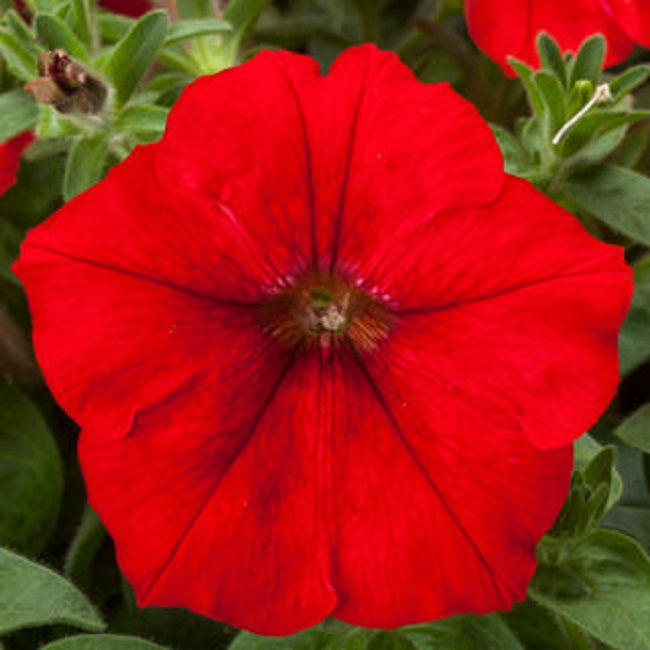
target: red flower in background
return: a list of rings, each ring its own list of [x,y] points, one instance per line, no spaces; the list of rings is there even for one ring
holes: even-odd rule
[[[465,0],[465,13],[470,33],[476,44],[502,67],[507,74],[512,75],[512,70],[507,62],[507,56],[513,56],[538,68],[540,61],[535,47],[537,34],[541,31],[546,31],[558,42],[561,49],[576,52],[580,44],[591,35],[601,33],[607,40],[606,67],[622,61],[632,52],[635,42],[650,46],[650,3],[643,0]]]
[[[152,10],[153,6],[150,0],[98,0],[101,6],[109,11],[133,17],[138,17],[148,11]],[[23,0],[14,0],[14,5],[19,13],[25,18],[29,19],[29,10]]]
[[[137,17],[153,9],[151,0],[100,0],[101,6],[109,11],[133,17]]]
[[[3,143],[0,143],[0,195],[4,194],[16,181],[16,174],[18,170],[22,153],[26,148],[34,139],[34,135],[31,131],[27,131],[20,134]]]
[[[162,142],[139,148],[100,183],[72,201],[28,236],[15,269],[25,283],[33,313],[36,351],[55,396],[82,427],[80,455],[91,501],[116,541],[119,563],[142,604],[177,605],[265,634],[288,634],[331,615],[353,624],[384,628],[456,614],[502,609],[523,598],[535,565],[534,546],[558,513],[567,492],[572,463],[571,442],[594,422],[614,393],[617,382],[617,333],[631,294],[631,278],[620,249],[595,241],[574,218],[525,182],[504,174],[497,143],[475,109],[445,85],[420,84],[395,56],[366,46],[348,50],[323,77],[313,59],[284,52],[262,53],[246,64],[192,83],[173,109]]]

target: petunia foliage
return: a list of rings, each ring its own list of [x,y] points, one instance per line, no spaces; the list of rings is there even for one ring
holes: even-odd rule
[[[606,0],[529,3],[477,1],[157,0],[152,3],[78,0],[0,1],[0,151],[6,160],[0,212],[0,643],[7,650],[34,648],[108,650],[147,648],[262,650],[650,649],[649,468],[650,273],[649,35],[645,2]]]

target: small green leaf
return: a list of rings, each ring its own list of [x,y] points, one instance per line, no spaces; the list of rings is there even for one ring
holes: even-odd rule
[[[37,77],[37,73],[36,58],[31,50],[11,32],[5,28],[0,28],[0,53],[4,59],[8,69],[13,75],[22,81],[27,82]]]
[[[604,39],[599,33],[587,39],[582,43],[570,68],[569,88],[572,88],[575,83],[579,80],[589,80],[595,88],[597,86],[604,59],[606,45]]]
[[[37,409],[24,395],[4,381],[0,379],[0,543],[30,554],[37,553],[45,544],[57,520],[62,489],[62,467],[58,450],[47,425]]]
[[[45,645],[41,647],[41,650],[167,650],[164,646],[136,637],[132,636],[105,634],[82,634],[63,638]]]
[[[416,650],[489,650],[525,650],[498,613],[483,616],[469,615],[460,615],[430,623],[408,626],[400,628],[399,632],[409,639]]]
[[[34,34],[30,28],[18,13],[11,8],[6,14],[7,25],[13,34],[23,46],[27,48],[34,58],[39,53],[39,49],[35,42]]]
[[[78,60],[86,62],[88,58],[86,50],[83,44],[75,35],[64,21],[54,15],[39,13],[34,18],[34,24],[36,31],[38,37],[48,50],[54,50],[60,48],[64,49],[69,55]]]
[[[167,19],[165,11],[154,11],[146,14],[136,22],[116,45],[106,61],[106,68],[114,83],[118,105],[122,105],[129,99],[149,65],[151,64],[163,42],[167,31]]]
[[[563,191],[584,210],[601,220],[613,229],[626,235],[633,240],[650,246],[650,219],[648,219],[648,207],[650,203],[650,178],[628,169],[612,165],[592,169],[587,172],[572,176],[563,183]]]
[[[85,588],[90,586],[93,562],[100,547],[106,536],[105,528],[96,513],[90,507],[86,505],[78,528],[70,544],[65,558],[64,575],[80,587]]]
[[[270,637],[257,635],[249,632],[243,631],[235,638],[229,647],[229,650],[313,650],[325,647],[331,636],[320,627],[315,627],[303,631],[293,635],[282,637]]]
[[[0,122],[0,142],[3,142],[24,131],[34,128],[38,120],[39,114],[39,108],[33,95],[26,93],[20,89],[15,89],[4,93],[0,94],[0,115],[2,115]]]
[[[521,176],[530,169],[531,165],[528,155],[516,137],[506,130],[498,125],[490,124],[490,126],[501,150],[504,160],[505,171],[510,174]]]
[[[114,127],[116,131],[127,133],[139,133],[143,132],[162,133],[165,127],[169,110],[159,106],[151,105],[142,105],[136,104],[128,107],[122,112],[116,121]]]
[[[136,22],[134,19],[110,12],[100,12],[97,17],[97,21],[99,34],[104,42],[110,43],[114,43],[122,39]]]
[[[614,431],[615,435],[630,445],[650,455],[650,404],[646,403],[639,409],[621,423]],[[647,335],[650,337],[650,330]]]
[[[231,0],[227,5],[223,16],[224,20],[231,24],[234,30],[234,42],[240,43],[249,30],[253,26],[260,14],[269,2],[269,0]]]
[[[531,107],[536,115],[541,118],[545,115],[545,103],[540,90],[533,79],[534,71],[531,67],[513,57],[508,57],[508,61],[521,80],[525,88]]]
[[[542,605],[565,617],[599,640],[616,648],[628,650],[650,650],[650,561],[641,547],[629,537],[616,531],[598,530],[574,545],[568,552],[558,567],[540,565],[529,587],[529,596]]]
[[[547,70],[555,75],[563,87],[567,88],[567,74],[565,62],[557,42],[549,35],[545,32],[539,32],[537,39],[537,49],[539,53],[542,64]]]
[[[26,559],[6,549],[0,549],[0,634],[27,627],[64,623],[76,627],[93,631],[101,631],[105,627],[103,622],[89,601],[75,587],[53,571]]]
[[[552,136],[562,127],[567,118],[567,111],[565,95],[560,80],[552,73],[545,70],[541,70],[533,75],[533,80],[539,90],[545,106],[545,122],[550,130],[549,135]]]
[[[194,20],[187,20],[170,25],[168,29],[164,44],[166,46],[180,41],[192,39],[197,37],[219,33],[232,31],[232,25],[224,20],[210,19],[198,19]]]
[[[214,17],[214,6],[212,0],[177,0],[179,13],[182,19],[189,19]]]
[[[71,0],[71,28],[78,38],[88,47],[92,47],[92,15],[93,5],[92,0]]]
[[[90,187],[101,179],[108,148],[108,143],[105,135],[101,134],[91,138],[79,137],[71,147],[67,160],[63,186],[63,198],[67,201]]]
[[[610,89],[613,103],[617,103],[627,94],[645,82],[650,75],[650,65],[646,64],[641,64],[636,66],[629,68],[609,82]]]

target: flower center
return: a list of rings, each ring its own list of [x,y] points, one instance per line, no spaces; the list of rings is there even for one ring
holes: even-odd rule
[[[293,286],[281,289],[259,305],[258,316],[262,328],[288,347],[318,343],[321,347],[348,343],[360,351],[374,348],[380,340],[387,337],[394,317],[377,299],[333,275],[312,272],[302,278]]]

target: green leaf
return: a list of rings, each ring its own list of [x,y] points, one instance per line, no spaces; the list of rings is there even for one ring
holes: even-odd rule
[[[552,73],[545,70],[541,70],[533,75],[533,80],[540,92],[545,106],[545,122],[550,130],[548,135],[552,136],[560,129],[567,119],[567,111],[565,95],[560,80]]]
[[[0,543],[30,554],[38,553],[45,544],[57,520],[62,489],[62,468],[59,453],[48,427],[36,407],[17,389],[0,379]]]
[[[15,35],[5,28],[0,28],[0,53],[4,59],[8,69],[12,74],[20,80],[26,82],[36,78],[37,74],[36,58],[30,48],[21,41]]]
[[[74,636],[66,637],[45,645],[41,647],[41,650],[166,650],[164,646],[136,637],[132,636],[105,634],[84,634]]]
[[[241,632],[233,641],[229,647],[229,650],[312,650],[324,648],[331,636],[319,626],[302,631],[293,635],[282,637],[270,637],[257,635],[246,631]]]
[[[529,587],[529,596],[542,605],[565,617],[604,643],[626,650],[650,650],[650,561],[641,547],[624,534],[608,530],[598,530],[576,544],[569,551],[559,566],[551,567],[540,565]]]
[[[212,0],[177,0],[177,3],[180,16],[184,19],[204,18],[213,17],[214,15],[214,6]]]
[[[525,88],[529,102],[534,113],[541,118],[545,113],[545,103],[540,90],[537,86],[533,78],[534,74],[534,70],[523,62],[513,57],[508,57],[508,61],[521,80]]]
[[[650,359],[650,306],[650,257],[634,267],[634,292],[629,312],[621,328],[619,335],[619,349],[621,374],[625,375],[646,361]]]
[[[164,131],[169,111],[168,109],[159,106],[151,105],[138,105],[137,104],[128,107],[120,114],[114,125],[115,130],[119,132],[130,133],[146,132],[161,133]]]
[[[197,19],[195,20],[186,20],[169,26],[164,42],[165,46],[181,41],[212,34],[232,31],[232,25],[224,20],[210,19]]]
[[[97,515],[90,507],[86,505],[78,528],[69,546],[65,559],[64,574],[77,585],[83,588],[89,588],[91,580],[92,566],[98,551],[106,536],[105,528]]]
[[[521,176],[530,169],[531,165],[529,158],[527,154],[516,137],[502,127],[490,123],[490,127],[500,147],[504,160],[505,171],[510,174]]]
[[[167,19],[165,11],[154,11],[146,14],[136,22],[116,45],[106,61],[106,68],[114,83],[118,105],[124,104],[132,94],[149,65],[151,64],[163,42],[167,31]]]
[[[113,43],[122,39],[136,22],[134,19],[110,12],[100,12],[97,17],[97,21],[99,34],[104,42]]]
[[[34,128],[38,120],[39,114],[39,110],[38,105],[33,96],[19,89],[16,89],[0,94],[0,115],[2,115],[0,122],[0,143],[24,131]]]
[[[599,33],[587,39],[582,43],[570,68],[569,89],[579,80],[589,80],[595,88],[599,79],[604,59],[606,46],[604,39]]]
[[[17,231],[18,244],[23,237],[26,229],[34,226],[60,206],[64,161],[61,156],[54,156],[49,158],[34,161],[23,159],[17,175],[18,183],[9,189],[0,199],[0,214],[10,215],[12,222],[18,224],[22,229]],[[13,225],[8,221],[0,218],[0,222],[6,222],[8,226]],[[18,282],[16,277],[12,274],[13,281]],[[11,259],[17,253],[17,246]]]
[[[499,614],[491,614],[482,616],[468,615],[460,615],[430,623],[400,628],[399,632],[408,638],[416,650],[474,650],[479,648],[483,650],[524,650],[517,638],[503,621]]]
[[[650,178],[625,168],[611,165],[592,169],[581,174],[572,176],[565,180],[562,189],[582,209],[596,217],[613,229],[624,234],[635,241],[650,246],[650,220],[648,216],[648,207],[650,203]]]
[[[615,435],[628,444],[650,455],[650,403],[646,403],[639,409],[621,423],[614,431]],[[650,329],[647,334],[650,339]]]
[[[641,64],[629,68],[609,82],[610,90],[613,102],[617,103],[627,94],[645,82],[650,75],[650,65],[646,64]]]
[[[34,18],[34,25],[38,37],[49,51],[61,48],[74,58],[84,62],[88,60],[86,49],[82,42],[78,39],[65,22],[54,15],[39,13]]]
[[[401,630],[392,630],[390,631],[381,631],[374,634],[362,648],[367,648],[367,650],[416,650],[415,646],[407,636],[403,634]]]
[[[89,601],[75,587],[53,571],[26,559],[6,549],[0,549],[0,634],[27,627],[63,623],[76,627],[93,631],[100,631],[105,627],[103,622]]]
[[[87,48],[92,46],[92,18],[93,4],[92,0],[71,0],[71,27],[73,31],[84,44]]]
[[[532,650],[594,650],[593,641],[582,630],[567,620],[532,600],[532,598],[520,603],[516,603],[511,610],[501,615],[520,641],[524,648]]]
[[[269,0],[230,0],[227,5],[223,16],[224,20],[231,24],[234,30],[234,41],[240,43],[247,33],[252,27],[263,10],[269,2]]]
[[[7,25],[9,29],[20,43],[23,46],[29,50],[32,57],[36,57],[39,51],[39,47],[35,44],[35,37],[33,32],[18,13],[11,8],[6,14]]]
[[[556,41],[549,35],[545,32],[540,32],[537,37],[537,47],[543,67],[555,75],[563,87],[567,88],[567,73],[564,58]]]
[[[108,149],[108,142],[104,133],[90,138],[80,138],[75,141],[70,150],[67,161],[63,185],[63,198],[67,201],[90,187],[101,179],[105,160]]]

